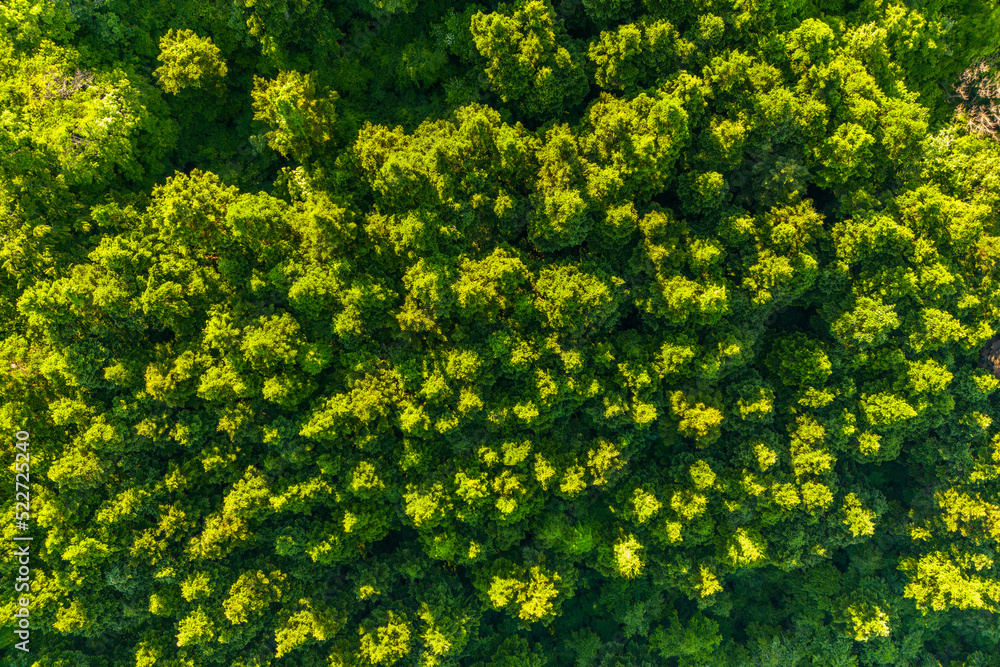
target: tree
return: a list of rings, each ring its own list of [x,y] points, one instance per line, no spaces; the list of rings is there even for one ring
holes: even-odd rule
[[[489,62],[485,72],[493,89],[504,103],[512,103],[530,119],[548,116],[559,110],[579,104],[587,93],[588,87],[580,55],[560,24],[555,21],[553,8],[544,0],[524,0],[514,5],[501,4],[496,12],[488,14],[480,12],[472,17],[471,30],[477,50]]]
[[[336,91],[325,97],[317,97],[314,81],[310,76],[292,72],[281,72],[275,80],[268,81],[255,77],[253,96],[255,114],[253,119],[264,121],[271,129],[266,135],[270,147],[278,151],[285,157],[292,157],[303,163],[315,149],[322,146],[331,139],[333,128],[337,117],[333,107],[338,97]]]
[[[226,63],[220,56],[220,51],[208,37],[200,37],[188,29],[177,31],[170,29],[160,40],[160,53],[157,59],[163,64],[153,72],[164,91],[176,94],[186,89],[211,89],[220,87],[228,71]]]

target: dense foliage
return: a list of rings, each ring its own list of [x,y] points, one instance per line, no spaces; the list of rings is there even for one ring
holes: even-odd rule
[[[18,429],[31,432],[31,653],[14,649],[15,555],[4,552],[3,664],[45,667],[593,666],[1000,665],[1000,381],[979,356],[1000,328],[1000,81],[1000,10],[992,0],[518,0],[507,3],[416,0],[4,0],[0,13],[0,424],[7,443]],[[13,545],[14,496],[4,494],[3,541]],[[5,484],[14,488],[14,456],[7,446]]]

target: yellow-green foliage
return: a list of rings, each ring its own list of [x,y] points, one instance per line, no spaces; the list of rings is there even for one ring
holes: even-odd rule
[[[162,64],[154,73],[161,87],[167,92],[176,94],[187,88],[207,88],[221,84],[221,79],[227,75],[228,69],[219,49],[209,37],[200,37],[190,29],[178,30],[170,29],[160,38],[160,52],[158,59]]]
[[[431,2],[427,0],[104,2],[0,1],[0,425],[6,445],[4,521],[3,658],[14,667],[279,667],[643,665],[981,665],[994,659],[1000,587],[1000,349],[1000,168],[998,66],[1000,10],[992,0],[885,1],[541,0]],[[31,651],[18,650],[24,621]]]

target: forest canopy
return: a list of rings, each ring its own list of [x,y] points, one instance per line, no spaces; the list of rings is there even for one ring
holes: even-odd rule
[[[15,592],[16,550],[5,549],[0,650],[11,667],[561,667],[1000,666],[1000,75],[1000,7],[991,0],[515,0],[508,2],[421,0],[10,0],[0,3],[0,426],[6,443],[3,541],[31,535],[30,593]],[[30,526],[18,529],[14,491],[17,431],[30,433]],[[20,649],[16,613],[30,597],[30,653]]]

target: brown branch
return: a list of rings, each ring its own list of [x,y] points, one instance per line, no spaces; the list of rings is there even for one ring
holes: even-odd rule
[[[996,68],[1000,60],[1000,54],[976,61],[960,75],[959,82],[955,85],[953,99],[957,101],[956,114],[966,119],[970,132],[995,139],[1000,138],[1000,69]]]

